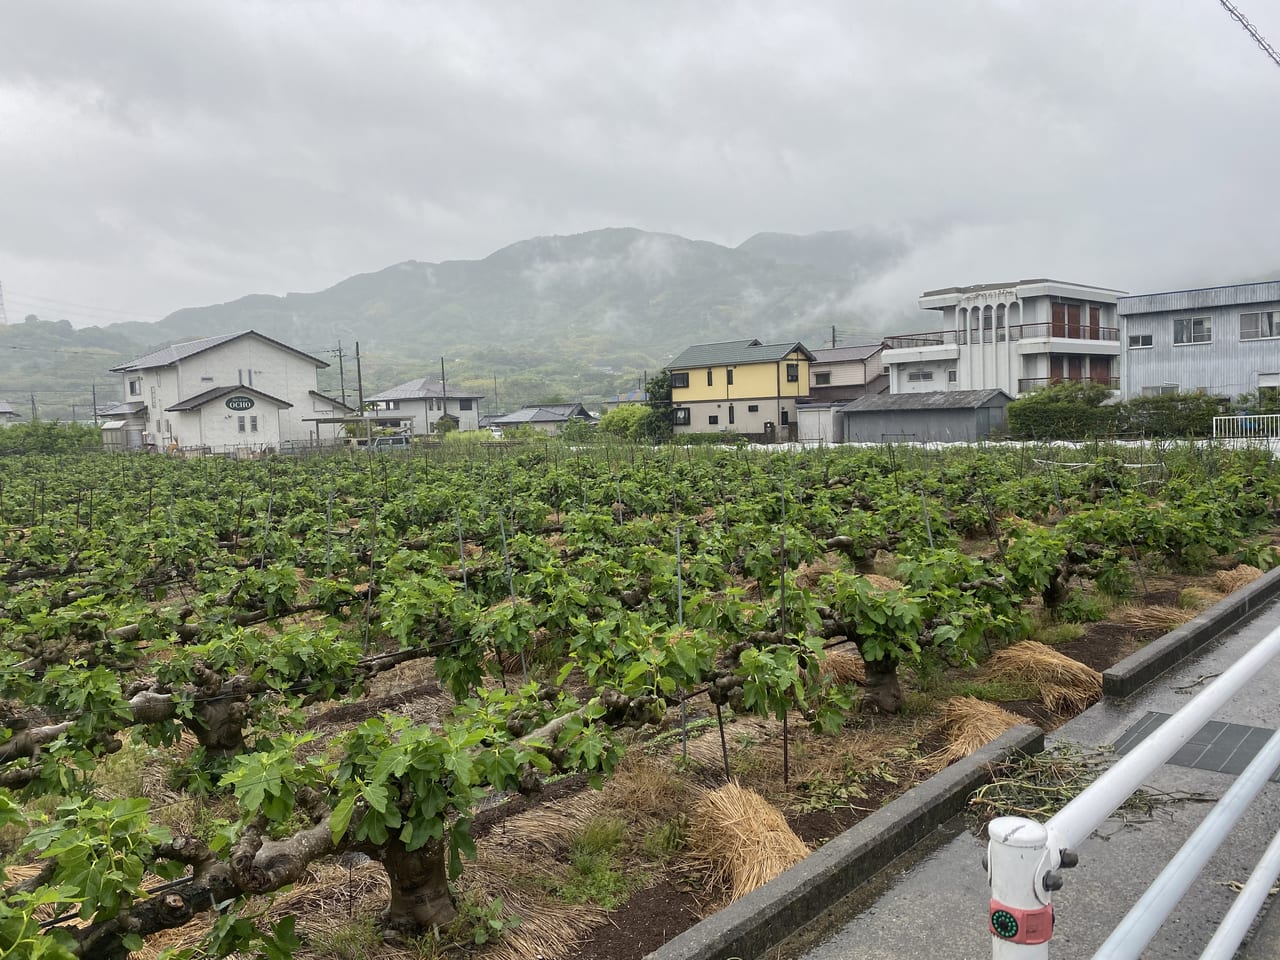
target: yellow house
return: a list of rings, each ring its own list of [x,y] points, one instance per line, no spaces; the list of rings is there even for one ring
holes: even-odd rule
[[[796,429],[796,401],[809,397],[809,364],[815,357],[800,342],[763,344],[757,339],[690,346],[669,364],[675,434],[719,432],[757,436],[767,439],[794,439]]]

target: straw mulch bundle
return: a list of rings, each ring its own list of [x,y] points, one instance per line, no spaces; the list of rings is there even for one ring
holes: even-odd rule
[[[495,848],[518,846],[526,849],[554,853],[564,848],[568,837],[599,812],[601,805],[601,795],[594,791],[586,791],[562,800],[539,803],[530,810],[505,818],[498,827],[486,837],[486,841]]]
[[[860,656],[855,652],[844,650],[832,650],[827,652],[819,665],[820,675],[825,678],[830,678],[835,684],[865,683],[865,665]]]
[[[1230,593],[1254,581],[1263,575],[1263,571],[1256,567],[1246,564],[1242,564],[1232,569],[1217,572],[1214,577],[1214,586],[1224,593]]]
[[[1112,621],[1141,629],[1168,631],[1175,629],[1195,617],[1197,611],[1169,605],[1154,605],[1152,606],[1124,606],[1116,609],[1111,616]]]
[[[813,590],[823,578],[834,572],[837,565],[828,559],[819,559],[812,562],[802,563],[795,572],[793,582],[799,589]]]
[[[1047,707],[1055,712],[1075,712],[1100,699],[1102,692],[1102,678],[1100,672],[1036,641],[1025,641],[994,654],[988,664],[993,676],[1004,679],[1029,681],[1040,687],[1043,701]]]
[[[901,581],[883,575],[872,573],[862,574],[862,578],[877,590],[886,591],[902,589],[904,585]]]
[[[940,710],[940,728],[947,740],[947,745],[939,751],[924,757],[918,762],[927,769],[937,771],[970,754],[994,740],[1008,729],[1026,722],[1022,717],[1005,710],[997,705],[971,696],[950,698]]]
[[[1197,611],[1217,603],[1221,598],[1220,593],[1203,587],[1191,586],[1180,590],[1178,597],[1178,605],[1183,608]]]
[[[709,870],[713,883],[728,890],[730,902],[736,900],[762,886],[805,858],[809,852],[808,847],[791,829],[782,814],[759,795],[733,782],[705,793],[695,803],[690,823],[689,844],[695,862]]]

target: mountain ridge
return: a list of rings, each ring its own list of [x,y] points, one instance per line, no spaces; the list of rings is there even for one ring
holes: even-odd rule
[[[449,359],[450,377],[473,390],[497,380],[502,388],[501,406],[558,398],[599,399],[633,387],[644,370],[654,371],[688,344],[748,337],[826,342],[831,325],[839,326],[847,342],[877,335],[855,321],[858,288],[905,257],[908,248],[896,238],[868,231],[826,231],[815,234],[758,233],[734,247],[631,227],[609,227],[582,233],[528,238],[499,248],[482,258],[433,262],[410,259],[345,278],[321,290],[280,294],[251,293],[224,303],[182,308],[151,324],[132,321],[26,337],[33,342],[74,350],[82,343],[136,344],[136,355],[181,340],[253,329],[313,353],[361,345],[363,377],[370,393],[437,369],[441,356]],[[0,356],[1,389],[24,394],[28,392],[89,391],[85,364],[67,364],[68,379],[31,378],[9,354],[21,351],[24,323],[0,331]],[[105,389],[119,386],[106,373],[107,363],[96,377]],[[321,387],[335,388],[337,377],[325,371]]]

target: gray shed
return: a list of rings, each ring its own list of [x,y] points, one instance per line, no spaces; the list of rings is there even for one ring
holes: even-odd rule
[[[1006,408],[1013,398],[1000,389],[986,389],[876,395],[859,398],[842,407],[838,413],[843,421],[843,437],[846,442],[921,441],[940,442],[974,441],[1003,430],[1006,422]]]

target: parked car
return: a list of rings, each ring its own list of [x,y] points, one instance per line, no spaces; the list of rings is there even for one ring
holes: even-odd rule
[[[373,451],[401,450],[406,449],[410,446],[410,437],[402,435],[384,436],[373,438],[372,447]]]

